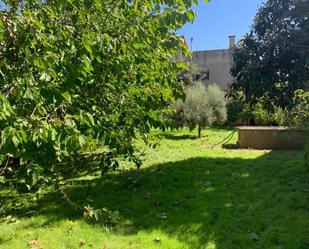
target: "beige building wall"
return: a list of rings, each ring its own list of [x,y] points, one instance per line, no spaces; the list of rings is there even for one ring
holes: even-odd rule
[[[194,51],[192,55],[192,62],[200,68],[200,69],[209,71],[209,78],[206,82],[206,84],[216,83],[217,84],[224,89],[228,88],[233,81],[233,79],[230,73],[233,57],[233,49],[224,49],[220,50],[198,51]]]
[[[235,36],[229,36],[229,48],[227,49],[212,50],[200,51],[192,51],[192,58],[186,60],[190,61],[203,71],[209,71],[209,79],[204,83],[209,84],[214,83],[218,84],[221,88],[226,89],[232,84],[233,78],[230,73],[231,68],[233,63],[233,54],[235,46]]]

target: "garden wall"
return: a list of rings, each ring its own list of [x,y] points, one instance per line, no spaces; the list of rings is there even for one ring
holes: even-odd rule
[[[305,131],[296,130],[285,127],[250,127],[246,126],[244,127],[239,127],[238,136],[238,146],[241,148],[266,149],[275,150],[298,150],[303,149],[306,139],[307,135]]]

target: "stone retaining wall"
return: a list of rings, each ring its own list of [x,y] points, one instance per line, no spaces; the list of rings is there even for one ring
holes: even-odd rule
[[[305,143],[308,136],[308,134],[304,131],[290,129],[286,127],[239,127],[238,134],[238,146],[241,148],[266,149],[273,150],[298,150],[303,149]]]

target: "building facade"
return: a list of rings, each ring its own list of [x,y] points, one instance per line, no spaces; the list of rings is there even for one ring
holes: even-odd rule
[[[219,85],[222,89],[226,89],[233,83],[233,78],[230,73],[233,61],[233,56],[235,45],[235,36],[229,36],[229,48],[227,49],[212,50],[200,51],[192,51],[192,58],[188,59],[187,60],[198,67],[200,70],[208,72],[207,78],[205,82],[207,84],[215,83]]]

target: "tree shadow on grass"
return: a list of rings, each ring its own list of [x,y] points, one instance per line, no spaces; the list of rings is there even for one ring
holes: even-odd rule
[[[190,140],[188,139],[193,140],[198,139],[198,136],[196,135],[189,135],[187,134],[179,135],[164,133],[160,133],[156,136],[160,137],[164,137],[165,139],[178,141],[179,140]]]
[[[239,145],[236,143],[228,143],[226,144],[222,144],[222,148],[224,149],[233,150],[238,150],[239,149]]]
[[[119,233],[126,235],[136,234],[140,231],[150,231],[154,229],[159,229],[185,243],[191,248],[204,248],[212,242],[216,249],[265,248],[274,248],[305,249],[305,242],[309,237],[309,209],[308,200],[309,178],[304,172],[299,154],[292,152],[272,152],[256,159],[226,158],[211,158],[199,157],[176,162],[165,163],[142,169],[120,173],[112,173],[102,179],[96,179],[89,181],[76,181],[74,185],[66,188],[67,193],[75,202],[87,200],[89,204],[95,208],[107,207],[112,210],[118,210],[123,218],[124,222],[120,224]],[[77,219],[81,217],[72,211],[58,193],[48,193],[38,200],[33,207],[12,209],[12,215],[19,217],[42,215],[46,217],[47,221],[44,225],[64,219]],[[162,213],[166,214],[167,219],[162,219]]]

